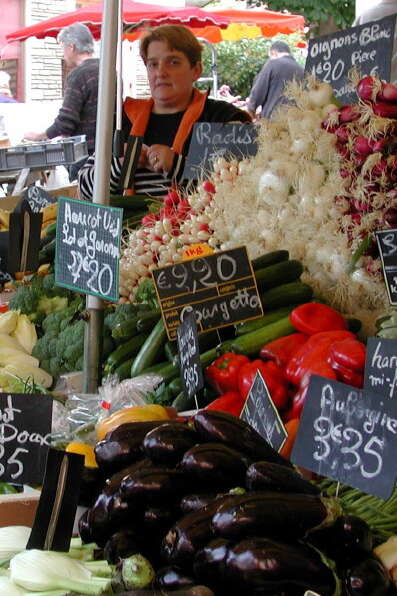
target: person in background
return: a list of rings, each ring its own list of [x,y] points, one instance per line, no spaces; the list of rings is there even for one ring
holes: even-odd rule
[[[5,71],[0,71],[0,103],[16,103],[16,101],[13,97],[10,87],[10,82],[11,76]]]
[[[270,118],[275,108],[287,101],[283,94],[285,83],[293,79],[302,80],[304,75],[304,69],[299,65],[291,54],[290,49],[287,43],[282,41],[276,41],[270,46],[269,55],[270,59],[264,65],[255,79],[249,96],[248,105],[248,111],[254,119],[259,106],[261,109],[261,118]]]
[[[185,159],[189,146],[193,127],[196,122],[251,122],[249,114],[229,103],[208,98],[208,94],[200,91],[193,86],[202,73],[201,53],[202,47],[193,34],[187,28],[177,25],[163,25],[149,31],[142,39],[140,45],[140,53],[146,66],[151,94],[151,99],[137,99],[127,98],[124,103],[123,126],[123,142],[127,141],[130,134],[130,143],[137,143],[136,138],[144,138],[135,175],[129,190],[135,193],[159,197],[164,196],[172,185],[180,183]],[[92,201],[95,164],[95,157],[91,156],[79,173],[80,197]],[[111,193],[121,193],[120,177],[122,170],[123,159],[113,156],[111,166]]]
[[[99,70],[99,60],[93,57],[94,49],[94,40],[90,31],[84,24],[76,23],[62,29],[59,34],[57,40],[63,48],[63,57],[68,68],[72,69],[66,81],[63,103],[52,125],[45,132],[27,132],[23,135],[26,140],[37,141],[50,139],[60,136],[66,137],[82,135],[86,135],[87,145],[89,156],[94,152],[95,141]],[[70,179],[76,179],[78,171],[85,160],[71,166]]]
[[[353,23],[353,26],[357,26],[386,17],[387,16],[397,13],[397,0],[380,0],[377,4],[357,15]],[[396,22],[394,34],[394,44],[392,57],[390,82],[397,85],[397,24]]]

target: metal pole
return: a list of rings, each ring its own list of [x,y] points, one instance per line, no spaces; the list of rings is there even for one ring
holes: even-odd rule
[[[116,82],[115,70],[118,36],[119,5],[122,0],[105,0],[101,34],[101,43],[98,98],[95,152],[95,166],[93,202],[107,206],[109,199],[110,170],[112,151],[112,138]],[[88,315],[88,322],[86,326],[84,346],[84,393],[96,393],[100,379],[100,369],[102,346],[103,313],[104,305],[103,300],[87,294],[86,307]]]

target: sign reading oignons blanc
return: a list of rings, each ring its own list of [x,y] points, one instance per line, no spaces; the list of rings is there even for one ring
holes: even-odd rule
[[[354,66],[361,75],[375,75],[383,80],[390,81],[391,64],[393,49],[396,15],[392,15],[382,19],[309,40],[308,54],[305,65],[305,72],[314,74],[316,78],[333,86],[335,97],[343,104],[357,103],[358,98],[353,85],[347,76]]]
[[[97,296],[110,301],[119,301],[119,272],[120,242],[122,227],[122,209],[61,197],[58,200],[55,270],[55,278],[56,284],[70,289]]]

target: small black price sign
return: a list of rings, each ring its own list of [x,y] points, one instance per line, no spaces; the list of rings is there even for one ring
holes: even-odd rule
[[[177,329],[177,337],[179,357],[181,372],[181,378],[184,389],[189,398],[193,396],[204,386],[204,382],[200,358],[198,338],[197,327],[193,312],[186,316],[184,320]]]
[[[395,462],[395,456],[397,445],[397,401],[383,398],[372,391],[363,391],[335,381],[311,375],[307,396],[291,458],[292,463],[386,500],[393,491],[397,473]]]
[[[381,258],[383,271],[390,304],[395,306],[397,303],[397,229],[391,229],[389,230],[377,231],[376,234],[377,241]]]
[[[8,394],[0,393],[0,482],[13,482],[19,484],[42,484],[45,470],[47,453],[50,445],[50,437],[52,422],[52,412],[53,398],[48,395]]]
[[[44,208],[52,204],[57,202],[57,198],[52,196],[46,191],[42,187],[32,184],[23,192],[22,198],[27,201],[32,211],[36,213],[40,211]]]
[[[196,179],[202,170],[212,170],[214,162],[218,157],[222,156],[228,159],[233,157],[239,160],[256,154],[257,150],[257,134],[258,130],[256,126],[248,123],[227,123],[201,122],[194,125],[191,140],[183,174],[183,178],[192,179]]]
[[[364,389],[378,393],[385,397],[396,399],[397,393],[397,340],[372,337],[374,338],[368,338],[364,379]]]
[[[260,372],[257,371],[242,411],[240,417],[252,426],[275,450],[279,451],[283,445],[287,437],[287,433],[279,415],[278,411],[273,402],[266,384]]]
[[[108,301],[119,301],[119,272],[120,242],[122,227],[122,209],[67,198],[59,197],[56,240],[55,277],[56,284],[70,289],[97,296]]]
[[[263,312],[251,264],[245,246],[217,253],[154,270],[153,277],[169,340],[176,339],[176,330],[187,314],[194,312],[199,333],[211,329],[223,327],[261,316]]]
[[[337,32],[309,40],[308,54],[305,65],[305,72],[314,74],[316,78],[329,84],[333,87],[335,96],[342,104],[357,103],[358,99],[354,86],[348,79],[348,75],[352,67],[356,67],[362,75],[375,75],[383,80],[390,81],[391,64],[393,49],[396,14],[355,27],[348,28]]]

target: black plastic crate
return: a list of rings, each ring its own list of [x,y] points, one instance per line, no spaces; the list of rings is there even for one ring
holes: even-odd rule
[[[17,170],[25,168],[37,168],[49,166],[68,165],[75,163],[88,156],[86,135],[64,138],[56,142],[50,142],[50,141],[4,148],[0,148],[0,171],[6,171]]]

